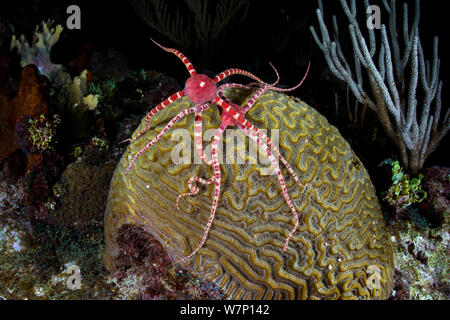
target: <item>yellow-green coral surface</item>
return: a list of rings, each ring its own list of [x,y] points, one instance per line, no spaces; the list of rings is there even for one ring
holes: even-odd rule
[[[218,210],[205,245],[186,265],[191,271],[219,284],[231,299],[384,299],[390,296],[393,285],[393,252],[389,234],[384,222],[374,188],[364,167],[335,127],[331,126],[323,116],[304,103],[285,95],[270,91],[259,98],[246,117],[259,128],[279,129],[280,150],[306,187],[302,188],[295,184],[292,178],[286,178],[289,194],[299,214],[300,225],[290,241],[288,250],[283,252],[284,241],[294,226],[294,218],[284,198],[276,175],[261,175],[260,164],[221,164],[223,178]],[[127,149],[115,171],[111,184],[105,216],[105,265],[111,271],[115,270],[114,258],[119,254],[116,239],[120,227],[125,224],[141,225],[159,240],[174,260],[190,254],[200,242],[209,216],[213,198],[213,185],[200,187],[200,194],[180,200],[180,211],[176,207],[177,195],[188,192],[187,183],[190,177],[197,176],[208,179],[214,173],[206,164],[174,164],[171,153],[178,152],[179,137],[172,137],[176,129],[188,129],[193,142],[194,114],[187,116],[171,129],[168,134],[139,158],[127,176],[124,172],[132,157],[159,132],[172,117],[192,104],[185,98],[174,103],[151,121],[152,129]],[[203,116],[203,130],[219,127],[220,112],[214,104]],[[226,94],[237,103],[242,103],[249,97],[249,93],[235,90]],[[288,176],[287,171],[283,169],[284,177]],[[136,132],[143,128],[143,121]]]

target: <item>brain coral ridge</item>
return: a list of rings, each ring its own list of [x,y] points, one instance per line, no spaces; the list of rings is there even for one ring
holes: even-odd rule
[[[284,242],[295,221],[283,196],[276,175],[262,175],[260,166],[252,163],[242,164],[221,164],[223,179],[219,207],[206,243],[186,265],[192,272],[218,284],[232,299],[385,299],[390,296],[393,285],[393,252],[388,230],[385,225],[376,193],[365,168],[335,127],[331,126],[323,116],[303,102],[269,90],[245,116],[260,129],[278,129],[280,151],[296,172],[305,187],[301,188],[283,171],[289,194],[299,214],[300,225],[290,241],[288,250],[283,252]],[[111,271],[115,270],[115,258],[120,254],[116,241],[120,227],[127,224],[141,226],[157,238],[174,261],[191,253],[200,242],[209,216],[213,195],[213,186],[202,186],[198,195],[182,199],[180,211],[176,207],[177,196],[188,191],[187,182],[192,175],[207,179],[214,173],[206,164],[177,164],[172,161],[172,154],[180,140],[176,135],[176,129],[188,129],[193,142],[194,116],[185,117],[172,128],[166,136],[139,158],[127,176],[123,174],[133,156],[162,130],[167,122],[179,112],[191,106],[191,102],[185,97],[154,117],[151,130],[128,147],[116,169],[111,182],[105,217],[105,265]],[[214,105],[203,114],[203,130],[218,128],[220,119],[219,110]],[[234,89],[227,92],[227,96],[234,102],[242,105],[250,96],[248,92]],[[231,143],[232,136],[224,135],[225,143]],[[143,128],[143,121],[136,132]]]

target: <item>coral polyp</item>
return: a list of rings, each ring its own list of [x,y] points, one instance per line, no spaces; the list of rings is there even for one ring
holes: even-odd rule
[[[221,173],[218,155],[218,148],[219,142],[226,128],[231,125],[237,125],[244,133],[257,142],[273,165],[282,188],[282,192],[295,218],[295,223],[294,227],[287,237],[283,250],[286,251],[290,238],[298,227],[298,215],[287,192],[283,176],[276,160],[272,155],[272,150],[279,157],[295,180],[299,182],[297,177],[288,163],[266,135],[244,118],[245,113],[253,106],[259,96],[268,90],[287,92],[297,89],[304,81],[309,70],[309,66],[304,78],[297,86],[287,89],[282,89],[275,87],[279,80],[279,75],[275,68],[278,78],[277,82],[271,85],[264,82],[256,76],[244,70],[238,69],[229,69],[221,73],[212,79],[206,75],[197,73],[194,67],[187,57],[178,50],[164,47],[152,40],[157,45],[166,51],[174,54],[182,61],[191,75],[186,82],[185,89],[176,93],[162,102],[148,113],[145,119],[146,125],[135,137],[129,140],[133,142],[149,129],[149,121],[154,115],[185,95],[196,105],[184,110],[171,120],[165,128],[149,143],[136,154],[130,163],[124,174],[127,175],[137,158],[160,139],[171,127],[175,123],[190,113],[196,113],[196,149],[204,161],[214,169],[214,177],[207,181],[197,178],[189,182],[190,193],[187,195],[195,195],[199,190],[191,185],[194,180],[206,184],[215,183],[215,191],[209,220],[205,228],[203,237],[199,245],[191,253],[179,261],[184,262],[196,254],[205,243],[216,212],[219,200],[221,184]],[[242,108],[230,102],[223,95],[223,89],[228,88],[247,88],[240,84],[227,84],[217,88],[216,84],[235,74],[244,75],[257,81],[256,85],[260,87],[249,100],[246,106]],[[201,112],[207,110],[213,102],[221,107],[223,111],[221,124],[214,135],[212,143],[211,160],[204,155],[201,136]],[[177,198],[177,208],[179,202]]]

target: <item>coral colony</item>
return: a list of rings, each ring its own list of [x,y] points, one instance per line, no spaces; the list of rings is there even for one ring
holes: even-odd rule
[[[408,3],[403,3],[403,39],[403,46],[397,31],[396,10],[395,1],[382,1],[390,20],[387,27],[381,24],[381,40],[377,41],[374,29],[368,28],[369,39],[365,39],[358,23],[355,0],[351,0],[349,5],[347,1],[341,0],[340,3],[349,22],[348,27],[355,55],[353,63],[348,61],[339,42],[338,20],[334,20],[333,40],[324,21],[323,6],[321,0],[316,12],[322,36],[321,40],[314,28],[310,28],[316,42],[323,53],[332,73],[339,79],[346,82],[358,101],[376,112],[388,136],[398,147],[403,165],[416,176],[428,157],[436,148],[450,128],[450,112],[442,108],[441,96],[443,83],[439,78],[438,37],[433,38],[433,57],[431,61],[426,60],[419,35],[420,4],[419,0],[414,1],[415,11],[413,23],[408,28]],[[364,91],[362,69],[367,71],[373,92],[379,92],[371,97],[369,92]],[[364,3],[367,9],[370,1],[365,0]],[[351,65],[355,65],[355,73],[351,69]]]
[[[218,147],[220,139],[228,126],[238,126],[248,136],[258,144],[270,160],[274,168],[281,186],[284,197],[290,208],[295,218],[295,225],[286,239],[283,251],[287,250],[289,239],[297,229],[299,222],[298,215],[288,194],[281,170],[273,154],[274,152],[299,186],[303,187],[293,169],[266,135],[244,118],[247,111],[252,108],[259,96],[270,89],[275,91],[286,92],[294,90],[301,86],[309,71],[309,66],[303,79],[297,86],[287,89],[283,89],[275,87],[279,79],[278,73],[273,66],[278,78],[274,84],[267,84],[254,75],[244,70],[236,69],[229,69],[221,73],[212,79],[203,74],[198,74],[192,64],[185,55],[174,49],[164,47],[152,40],[157,45],[164,50],[174,54],[183,62],[190,74],[185,84],[185,89],[174,94],[162,102],[148,113],[145,119],[145,127],[134,137],[125,141],[133,142],[150,129],[149,122],[154,115],[185,95],[196,105],[184,110],[172,119],[160,133],[134,156],[124,174],[127,175],[137,158],[158,141],[177,121],[191,113],[195,113],[195,146],[203,161],[214,168],[214,175],[210,180],[205,180],[198,177],[192,177],[188,183],[190,193],[180,195],[177,200],[177,208],[181,196],[196,195],[200,190],[191,183],[195,181],[204,184],[211,184],[215,182],[215,192],[209,220],[206,226],[201,242],[192,253],[179,261],[184,262],[196,254],[204,244],[207,238],[209,230],[213,222],[219,199],[221,183],[221,174],[218,156]],[[229,101],[224,95],[224,90],[228,88],[239,88],[252,89],[251,87],[235,83],[225,84],[218,87],[216,85],[227,77],[238,74],[247,76],[256,81],[257,89],[243,108]],[[223,111],[220,125],[215,134],[212,141],[211,159],[204,153],[202,143],[202,112],[208,109],[213,102],[219,105]]]

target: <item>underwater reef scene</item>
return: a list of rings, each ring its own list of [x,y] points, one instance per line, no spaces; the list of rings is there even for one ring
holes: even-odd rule
[[[250,0],[129,0],[114,4],[104,1],[16,1],[0,5],[0,300],[450,300],[450,165],[448,160],[450,119],[448,89],[449,66],[445,30],[445,12],[439,4],[416,0],[318,0],[296,1],[259,2]]]

